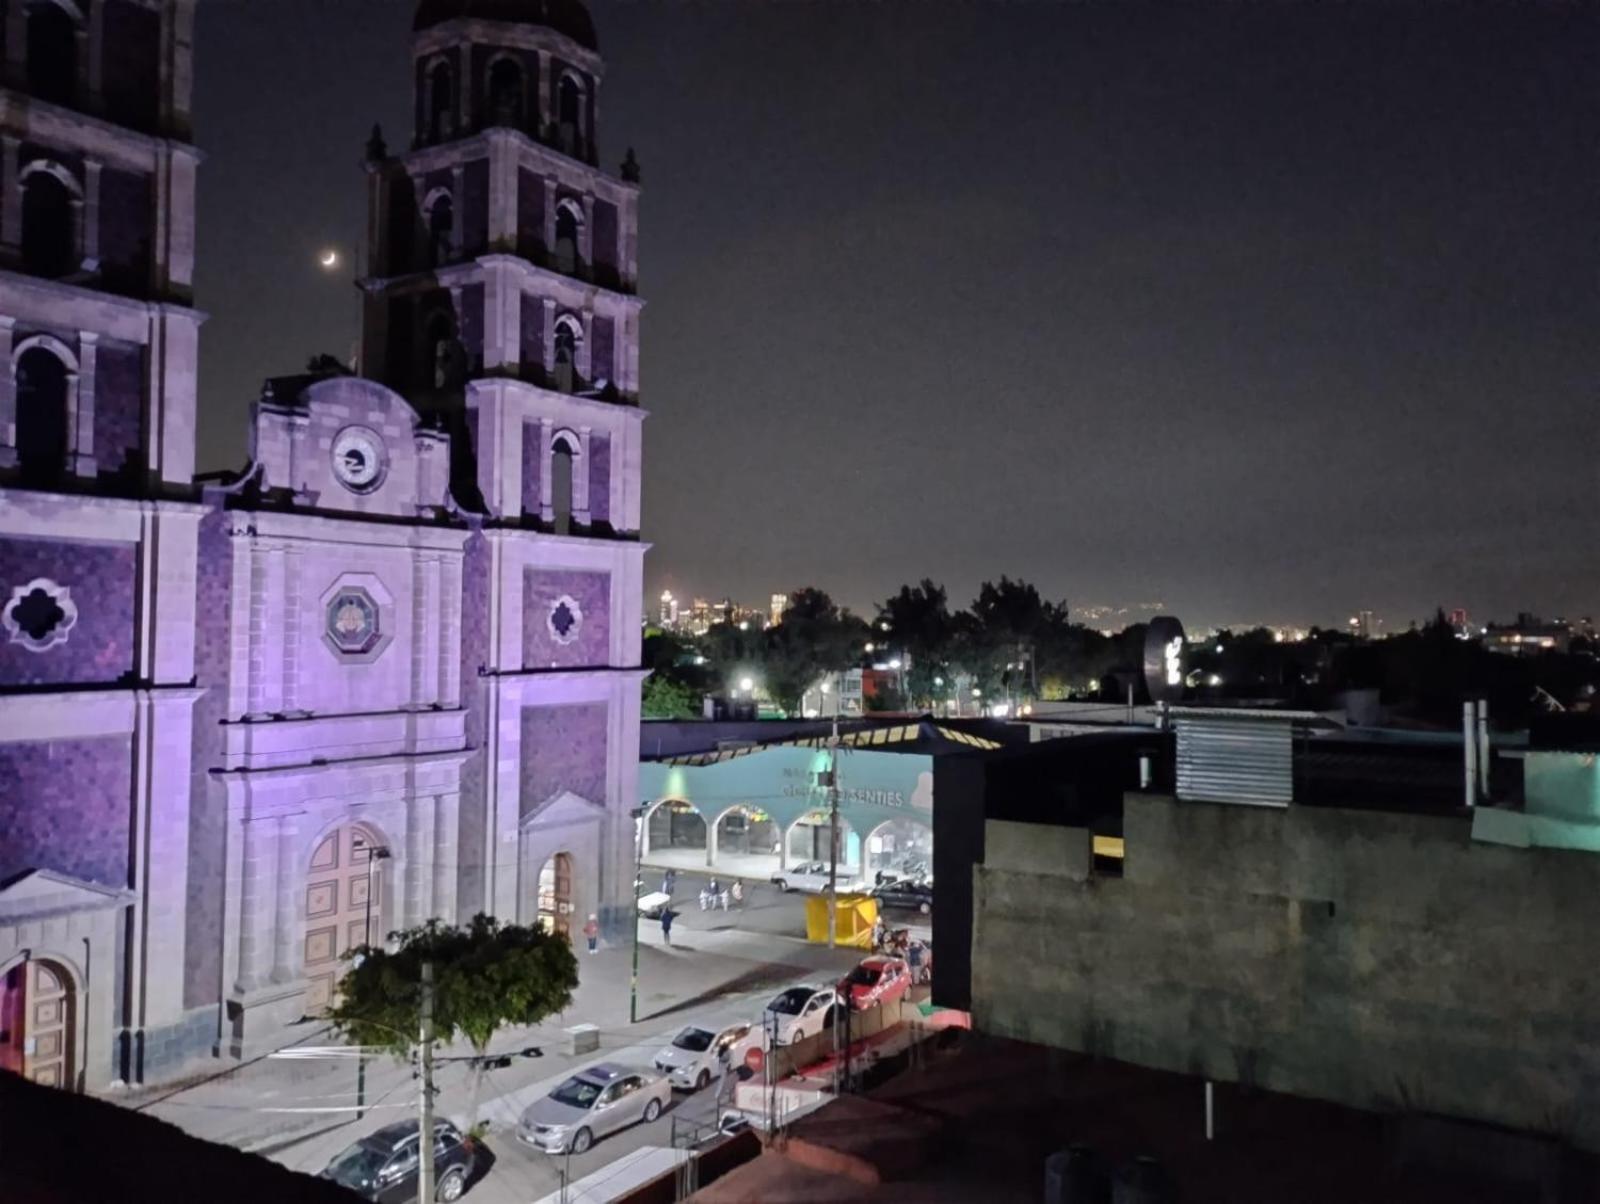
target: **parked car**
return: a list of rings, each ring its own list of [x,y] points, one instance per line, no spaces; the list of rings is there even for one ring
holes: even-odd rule
[[[776,1025],[775,1044],[788,1045],[826,1030],[832,1024],[834,1007],[838,999],[836,987],[809,984],[790,988],[782,992],[770,1002],[764,1012],[767,1023]]]
[[[759,1041],[760,1033],[749,1023],[741,1022],[717,1030],[693,1025],[683,1029],[670,1044],[659,1051],[654,1060],[655,1069],[665,1074],[673,1087],[688,1090],[701,1090],[720,1074],[724,1058],[735,1068],[741,1064],[745,1052]]]
[[[847,975],[840,985],[840,994],[848,999],[852,1010],[861,1010],[896,1001],[903,997],[911,986],[911,973],[907,962],[897,957],[873,956],[865,959]]]
[[[902,879],[874,887],[871,894],[883,909],[914,910],[926,915],[931,914],[933,898],[932,884],[918,880]]]
[[[517,1132],[519,1139],[549,1153],[585,1153],[595,1140],[639,1121],[654,1122],[671,1100],[671,1085],[665,1077],[613,1063],[604,1063],[573,1074],[545,1097],[527,1108],[520,1119]]]
[[[797,890],[812,893],[825,893],[829,884],[829,862],[817,861],[798,864],[773,874],[770,881],[782,891]],[[855,881],[841,864],[837,874],[837,888],[842,891],[851,888]]]
[[[352,1144],[330,1162],[320,1175],[380,1204],[408,1204],[417,1199],[419,1164],[418,1125],[414,1120],[393,1123]],[[436,1201],[452,1202],[460,1199],[476,1163],[477,1147],[446,1120],[435,1122],[434,1168]]]

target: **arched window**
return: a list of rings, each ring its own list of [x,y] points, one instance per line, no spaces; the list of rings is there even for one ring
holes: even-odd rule
[[[553,438],[551,462],[553,525],[554,533],[561,535],[570,534],[572,530],[573,490],[579,450],[575,440],[570,433],[562,432]]]
[[[554,335],[554,387],[560,392],[573,392],[577,381],[577,353],[582,340],[582,329],[576,319],[569,315],[557,320]]]
[[[558,139],[560,148],[570,154],[576,154],[580,147],[582,127],[582,90],[577,80],[570,74],[563,74],[558,85]]]
[[[16,436],[19,465],[24,479],[36,483],[49,483],[59,478],[64,471],[68,447],[69,365],[47,348],[37,345],[26,348],[16,360]]]
[[[522,123],[523,95],[523,73],[516,61],[510,58],[501,58],[496,60],[490,68],[488,85],[489,99],[488,109],[490,121],[497,125],[520,127]]]
[[[448,63],[440,61],[431,68],[428,75],[429,133],[431,139],[438,140],[451,136],[455,128],[453,107],[454,93],[452,72]]]
[[[78,82],[78,40],[79,22],[74,12],[56,0],[28,0],[26,7],[26,49],[29,91],[38,99],[62,104],[71,104],[76,98]]]
[[[431,259],[431,266],[438,267],[450,262],[453,257],[453,238],[454,224],[453,199],[448,192],[440,191],[431,198],[428,207],[429,244]]]
[[[579,257],[578,253],[579,233],[581,222],[576,206],[570,202],[562,202],[557,209],[555,228],[554,265],[557,271],[570,274],[576,270]]]
[[[74,208],[77,198],[57,167],[34,164],[23,171],[22,256],[24,270],[33,275],[55,278],[67,276],[78,267],[76,219]]]

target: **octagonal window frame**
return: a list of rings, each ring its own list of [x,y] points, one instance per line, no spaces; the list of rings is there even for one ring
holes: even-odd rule
[[[322,595],[320,602],[320,628],[323,646],[340,665],[361,665],[373,663],[381,657],[393,641],[396,619],[393,597],[377,577],[369,573],[348,573],[340,576]],[[359,594],[373,610],[376,629],[371,642],[363,649],[352,649],[339,641],[331,632],[332,608],[340,596]]]

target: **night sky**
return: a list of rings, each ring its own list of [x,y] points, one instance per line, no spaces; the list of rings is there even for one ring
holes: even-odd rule
[[[984,577],[1020,574],[1075,606],[1161,601],[1188,622],[1332,622],[1373,607],[1391,623],[1462,605],[1477,618],[1600,612],[1596,527],[1600,189],[1600,26],[1587,6],[1564,5],[985,3],[595,2],[606,75],[599,118],[604,165],[635,145],[644,173],[641,230],[648,587],[749,600],[811,582],[862,609],[904,581],[933,575],[964,605]],[[395,147],[409,143],[410,0],[204,0],[197,30],[196,130],[203,149],[197,294],[211,317],[202,334],[201,468],[242,463],[247,409],[264,375],[298,370],[314,350],[350,355],[360,314],[349,276],[317,269],[319,247],[353,253],[363,222],[362,144],[377,119]]]

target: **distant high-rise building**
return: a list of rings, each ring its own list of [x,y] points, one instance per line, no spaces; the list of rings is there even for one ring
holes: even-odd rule
[[[770,607],[769,616],[771,625],[775,626],[781,623],[783,613],[788,604],[788,595],[784,593],[772,593],[770,600]]]
[[[660,626],[664,629],[671,630],[676,628],[678,623],[678,604],[671,591],[663,591],[660,602],[659,619]]]
[[[1361,610],[1349,620],[1349,625],[1353,634],[1362,639],[1371,639],[1376,637],[1379,623],[1373,610]]]

